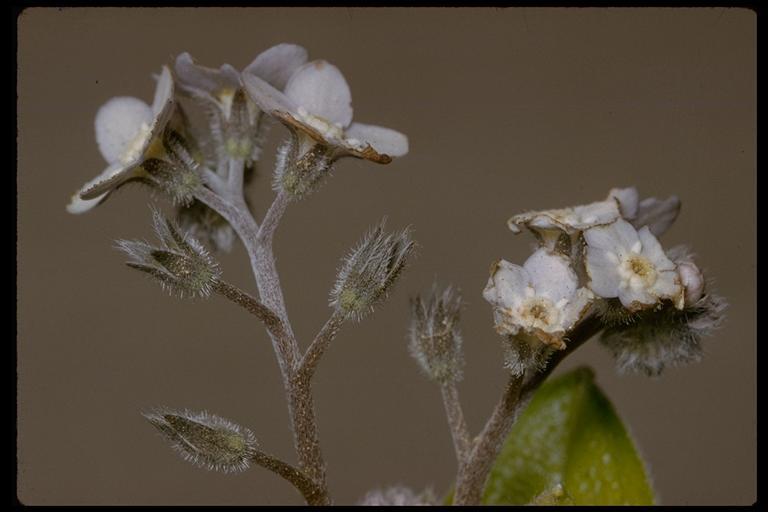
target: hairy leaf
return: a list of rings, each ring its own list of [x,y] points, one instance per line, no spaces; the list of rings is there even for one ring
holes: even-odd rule
[[[579,369],[545,383],[537,392],[514,426],[492,471],[483,498],[485,504],[565,503],[579,505],[653,504],[654,498],[643,463],[622,423],[609,401],[594,382],[594,374],[588,367]]]

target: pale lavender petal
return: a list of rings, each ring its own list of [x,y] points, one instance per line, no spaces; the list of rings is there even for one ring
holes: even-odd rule
[[[619,263],[618,256],[614,252],[599,247],[587,246],[585,260],[587,273],[590,279],[589,287],[596,295],[606,298],[618,297],[621,281],[621,277],[619,273]]]
[[[655,304],[658,302],[658,297],[648,289],[644,287],[638,287],[628,286],[620,289],[618,297],[623,306],[632,310],[643,309],[642,306],[647,306]]]
[[[174,68],[180,84],[184,89],[200,91],[212,94],[219,90],[227,88],[233,89],[239,87],[239,73],[233,67],[226,64],[219,69],[210,68],[196,64],[194,60],[189,53],[185,52],[177,56]]]
[[[356,141],[364,145],[369,144],[377,152],[392,157],[399,157],[408,153],[409,149],[408,138],[403,134],[397,131],[387,128],[378,126],[359,123],[355,122],[346,131],[345,135],[348,142],[354,146]],[[351,141],[348,139],[355,139]]]
[[[98,111],[95,120],[95,128],[97,144],[102,155],[107,162],[111,164],[120,160],[121,156],[142,131],[142,124],[149,126],[153,117],[151,107],[141,100],[133,97],[115,97],[106,102]]]
[[[86,200],[93,199],[110,191],[131,177],[138,166],[137,164],[126,166],[119,163],[111,165],[98,176],[84,185],[80,192],[80,198]]]
[[[540,248],[531,255],[522,267],[529,273],[536,295],[546,297],[556,303],[562,299],[570,299],[577,289],[578,283],[578,278],[565,257],[551,253],[546,248]]]
[[[492,304],[499,307],[509,307],[515,304],[521,299],[525,297],[527,287],[531,285],[530,275],[523,267],[510,263],[504,260],[500,260],[495,266],[491,273],[491,277],[483,293],[483,297]]]
[[[310,114],[323,118],[344,128],[350,125],[352,118],[351,93],[345,78],[337,67],[323,60],[316,60],[300,67],[289,80],[285,88],[285,94],[296,104],[304,109]]]
[[[646,225],[638,231],[638,236],[642,246],[640,254],[652,262],[656,270],[675,270],[675,265],[666,255],[661,245]]]
[[[634,187],[629,187],[627,188],[614,188],[609,193],[609,198],[613,198],[617,201],[622,216],[626,219],[632,219],[637,215],[639,196],[637,189]]]
[[[681,206],[681,202],[677,196],[672,196],[664,200],[660,200],[656,198],[647,198],[639,203],[637,217],[632,221],[635,227],[640,228],[644,226],[648,226],[651,232],[656,236],[660,236],[669,229],[676,219],[679,213]]]
[[[583,287],[578,289],[568,302],[562,309],[560,324],[563,330],[570,330],[582,317],[594,298],[593,293],[588,289]]]
[[[584,231],[584,238],[588,246],[610,252],[619,255],[627,254],[639,241],[638,235],[632,225],[622,219],[620,219],[610,224],[603,226],[597,226]]]
[[[258,55],[242,72],[253,74],[264,80],[274,87],[279,90],[283,90],[291,76],[308,60],[308,53],[306,49],[298,45],[283,43],[270,48]]]
[[[242,77],[246,92],[250,97],[262,111],[269,113],[277,111],[291,113],[295,114],[298,110],[298,105],[284,94],[262,79],[250,72],[243,72]]]
[[[81,214],[90,210],[105,200],[109,193],[109,191],[92,199],[84,200],[80,198],[80,191],[71,197],[70,202],[66,207],[67,212],[74,214]]]

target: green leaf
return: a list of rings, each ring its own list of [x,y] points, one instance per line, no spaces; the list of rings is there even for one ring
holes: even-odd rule
[[[653,504],[654,498],[643,464],[630,437],[609,401],[594,382],[594,373],[590,368],[582,367],[542,385],[514,426],[490,475],[483,499],[484,504],[532,504],[617,505],[621,504],[644,505]]]

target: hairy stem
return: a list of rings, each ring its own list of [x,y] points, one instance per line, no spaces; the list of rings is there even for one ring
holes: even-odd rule
[[[319,440],[319,433],[315,416],[311,386],[311,382],[308,377],[297,374],[292,378],[288,393],[289,398],[291,418],[294,436],[294,442],[301,469],[313,480],[320,490],[323,502],[318,504],[327,505],[331,503],[327,488],[325,463],[321,450]]]
[[[448,422],[452,437],[457,460],[460,470],[466,463],[470,447],[470,442],[468,430],[459,398],[457,386],[455,382],[448,382],[441,385],[442,396]]]
[[[327,488],[324,460],[320,449],[318,429],[314,410],[310,379],[295,372],[299,358],[299,349],[288,318],[272,248],[274,233],[289,202],[286,195],[279,193],[267,212],[260,228],[248,210],[241,196],[234,204],[202,186],[196,193],[196,198],[215,210],[231,224],[241,239],[249,255],[261,302],[280,319],[286,337],[281,338],[269,332],[280,367],[288,402],[289,415],[300,468],[318,487],[317,495],[310,504],[330,504]]]
[[[505,439],[516,418],[517,404],[522,382],[522,376],[511,376],[503,394],[483,430],[476,439],[468,460],[463,469],[459,471],[454,501],[455,505],[466,505],[479,504],[484,485],[493,463],[498,455]]]
[[[281,353],[288,353],[290,349],[288,337],[281,319],[270,309],[251,296],[234,286],[221,280],[218,280],[213,283],[212,289],[217,293],[242,307],[255,316],[264,324],[271,336],[278,340]]]
[[[297,367],[297,374],[309,379],[313,376],[320,359],[342,326],[345,319],[345,315],[337,310],[332,315],[317,335],[305,353]]]
[[[475,440],[466,465],[459,467],[454,501],[455,505],[476,505],[480,503],[485,485],[492,466],[498,456],[505,441],[517,418],[527,405],[536,390],[565,358],[600,331],[604,327],[597,317],[589,316],[574,329],[567,341],[566,349],[557,352],[550,357],[545,368],[534,374],[524,383],[522,377],[511,376],[509,381],[491,416],[482,431]]]
[[[244,168],[245,161],[241,158],[230,158],[228,161],[228,167],[227,186],[231,194],[235,197],[241,198],[243,196]]]
[[[322,490],[306,475],[301,471],[293,466],[273,456],[260,451],[258,451],[251,456],[251,461],[260,466],[282,477],[294,486],[302,495],[308,504],[313,505],[321,505],[326,504],[324,499]]]

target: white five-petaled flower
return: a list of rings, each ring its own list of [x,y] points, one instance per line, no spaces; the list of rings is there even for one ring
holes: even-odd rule
[[[142,172],[140,167],[146,158],[160,153],[162,149],[161,135],[174,110],[173,89],[173,80],[168,66],[163,66],[157,85],[152,106],[135,97],[115,97],[106,102],[99,110],[95,119],[95,127],[96,137],[100,152],[109,165],[100,175],[88,182],[73,196],[67,207],[68,212],[76,214],[88,211],[104,200],[118,186]]]
[[[207,100],[218,106],[225,120],[229,118],[234,97],[237,90],[243,87],[241,73],[229,64],[224,64],[218,69],[197,65],[189,53],[185,52],[177,56],[175,63],[175,69],[180,89],[190,94]],[[308,55],[306,49],[297,45],[284,43],[273,46],[260,54],[242,71],[259,77],[275,88],[282,90],[294,72],[307,61]],[[249,104],[249,113],[251,117],[251,124],[255,123],[258,112],[254,105]]]
[[[631,310],[637,310],[655,306],[662,300],[671,300],[679,310],[683,306],[684,296],[676,266],[666,255],[658,241],[646,225],[638,231],[627,221],[620,219],[609,225],[593,227],[583,232],[586,245],[586,269],[590,279],[589,287],[596,295],[606,298],[618,298],[623,306]]]
[[[351,92],[345,78],[337,67],[323,60],[317,60],[305,64],[296,71],[287,82],[284,94],[257,75],[246,69],[242,76],[247,92],[255,103],[265,112],[277,118],[294,131],[299,140],[299,157],[318,144],[325,146],[333,150],[332,160],[344,156],[352,156],[380,163],[389,163],[393,157],[404,156],[408,151],[408,140],[406,136],[394,130],[378,126],[352,122]]]
[[[508,226],[515,234],[520,233],[523,227],[527,227],[536,233],[546,242],[554,243],[561,234],[575,235],[593,227],[610,224],[620,218],[630,221],[638,229],[647,225],[654,236],[659,236],[669,228],[679,214],[680,202],[676,195],[663,200],[651,197],[640,201],[636,187],[613,188],[605,200],[583,205],[558,209],[525,212],[511,217],[508,221]]]
[[[522,331],[532,334],[544,343],[559,349],[566,348],[562,338],[582,317],[591,303],[593,295],[588,289],[578,286],[578,279],[567,258],[561,255],[552,253],[545,248],[540,248],[532,254],[524,264],[520,266],[501,260],[492,267],[490,278],[483,292],[483,297],[494,306],[496,328],[499,333],[515,335]]]

